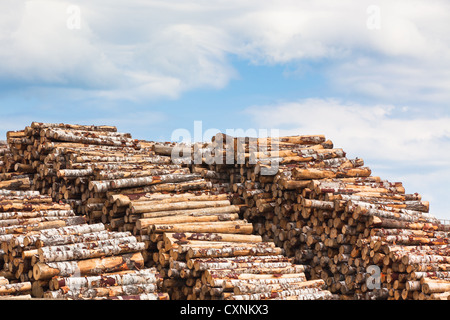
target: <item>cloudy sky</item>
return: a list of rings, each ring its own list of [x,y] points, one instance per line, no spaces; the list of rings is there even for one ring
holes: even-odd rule
[[[431,212],[440,218],[450,219],[446,199],[450,186],[450,1],[405,0],[389,1],[379,0],[294,0],[290,1],[238,0],[159,1],[143,0],[80,0],[76,1],[38,0],[29,1],[1,0],[0,5],[0,134],[4,139],[6,131],[20,129],[34,121],[116,125],[120,131],[132,133],[135,138],[160,141],[171,140],[174,131],[181,128],[194,132],[194,121],[202,121],[202,130],[213,129],[279,129],[281,134],[324,134],[352,157],[362,157],[375,175],[391,181],[402,181],[408,193],[418,192],[431,203]]]

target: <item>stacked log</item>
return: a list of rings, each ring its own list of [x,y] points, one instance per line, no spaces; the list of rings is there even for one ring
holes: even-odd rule
[[[388,181],[371,175],[371,168],[365,167],[362,159],[348,159],[342,149],[334,148],[333,143],[321,135],[284,137],[272,139],[236,138],[219,134],[214,137],[210,147],[219,154],[231,151],[231,157],[235,164],[227,164],[219,166],[229,174],[232,191],[232,203],[240,204],[244,212],[243,217],[253,223],[255,233],[261,235],[264,241],[272,241],[296,262],[310,266],[307,280],[323,279],[331,293],[338,294],[341,299],[421,299],[446,298],[448,294],[448,276],[445,264],[448,254],[449,228],[443,225],[429,213],[429,204],[417,194],[407,194],[401,183]],[[211,170],[211,164],[192,165],[199,170]],[[408,264],[408,256],[414,261]],[[424,275],[423,270],[433,272]],[[417,252],[418,258],[412,253]]]
[[[345,152],[322,135],[292,136],[277,138],[238,138],[217,134],[210,144],[156,143],[132,139],[130,134],[117,132],[116,127],[34,123],[23,131],[7,132],[7,145],[0,148],[2,174],[0,187],[23,192],[41,191],[36,195],[43,203],[30,210],[26,200],[13,198],[0,207],[5,211],[51,211],[45,204],[74,212],[68,219],[86,219],[79,225],[101,225],[108,229],[106,238],[89,238],[88,246],[81,237],[68,236],[69,242],[47,247],[37,240],[47,228],[21,227],[19,238],[30,232],[38,235],[25,250],[22,243],[9,243],[4,255],[8,261],[21,254],[34,261],[30,280],[41,297],[48,288],[47,298],[114,299],[125,295],[139,299],[159,298],[158,293],[148,291],[158,282],[171,299],[332,299],[339,295],[341,299],[444,299],[448,297],[448,242],[450,230],[429,213],[429,204],[417,194],[407,194],[401,183],[387,181],[373,175],[362,159],[348,159]],[[136,262],[161,277],[156,282],[134,270],[114,269],[115,263],[123,267],[119,257],[140,255]],[[106,264],[99,274],[77,274],[72,286],[60,285],[46,276],[65,278],[74,276],[69,270],[88,270],[99,259]],[[105,289],[98,277],[113,271],[112,280],[119,288]],[[145,277],[150,283],[136,285],[126,282]],[[26,225],[45,217],[27,217]],[[19,217],[5,219],[7,224],[15,224]],[[94,277],[85,283],[83,277]]]
[[[31,299],[31,289],[32,287],[31,282],[12,283],[6,278],[0,275],[0,300],[27,300]]]
[[[113,217],[110,227],[131,231],[137,237],[144,241],[149,259],[148,267],[155,267],[164,279],[162,290],[169,293],[171,299],[224,299],[233,297],[232,287],[221,282],[209,283],[211,270],[194,270],[195,259],[239,259],[241,264],[247,264],[247,268],[218,269],[224,280],[242,272],[242,278],[253,279],[252,283],[268,281],[277,282],[278,273],[297,275],[296,283],[305,277],[298,272],[305,267],[293,266],[292,262],[284,261],[284,269],[277,268],[271,271],[268,266],[256,269],[259,274],[255,276],[250,259],[254,255],[267,259],[270,266],[276,265],[278,259],[282,259],[282,250],[274,247],[272,243],[263,243],[261,237],[252,236],[252,224],[238,218],[242,207],[231,204],[227,192],[230,183],[224,183],[227,177],[212,170],[206,172],[193,170],[172,157],[173,146],[155,144],[153,151],[160,162],[159,167],[141,171],[121,170],[111,170],[107,165],[94,168],[94,179],[89,179],[89,188],[95,192],[106,192],[107,200],[103,202],[102,211]],[[332,295],[321,293],[313,298],[328,298]],[[323,288],[318,284],[314,290],[322,292]],[[305,292],[297,292],[297,296],[307,297]],[[283,286],[285,292],[290,288],[288,284]],[[97,195],[91,194],[92,198],[102,198]],[[261,277],[266,280],[254,280]],[[183,146],[184,150],[189,147]]]
[[[213,298],[218,299],[232,298],[234,294],[228,279],[257,287],[245,293],[241,292],[235,298],[243,297],[247,294],[260,294],[261,299],[289,296],[297,296],[320,299],[329,298],[331,294],[322,290],[322,285],[305,286],[303,291],[297,290],[305,279],[303,272],[306,267],[293,265],[282,256],[283,250],[252,235],[252,224],[239,218],[240,206],[232,206],[226,193],[229,187],[228,176],[215,170],[195,172],[172,157],[172,149],[154,145],[152,150],[136,145],[129,135],[117,133],[116,128],[105,126],[78,126],[33,123],[24,133],[32,146],[16,148],[14,152],[28,159],[26,163],[38,168],[34,178],[35,188],[48,193],[55,199],[70,203],[79,214],[86,214],[92,227],[100,221],[111,230],[133,234],[125,237],[138,240],[139,246],[134,242],[116,243],[116,239],[92,240],[89,245],[77,242],[27,250],[27,256],[38,250],[39,257],[33,267],[33,279],[45,283],[48,277],[64,277],[73,270],[88,270],[91,265],[87,261],[109,254],[128,254],[129,249],[139,251],[149,269],[155,267],[163,280],[163,289],[173,299]],[[44,296],[50,298],[96,296],[105,290],[96,288],[64,288],[68,293],[55,290],[54,282],[49,282],[49,292]],[[200,270],[194,270],[194,262],[198,259],[220,259],[237,259],[219,268]],[[266,283],[276,284],[283,294],[265,297],[268,291],[260,292]],[[25,149],[40,156],[35,158],[19,151]],[[51,178],[53,190],[45,190]],[[311,295],[311,290],[320,291],[319,295]],[[262,258],[254,263],[253,256]],[[36,289],[41,297],[43,291]],[[199,283],[204,286],[198,291]],[[38,240],[38,247],[44,242]],[[225,281],[220,282],[218,275]],[[66,261],[72,261],[69,266]]]
[[[7,132],[7,141],[3,141],[0,145],[0,189],[19,190],[28,190],[32,188],[33,180],[33,174],[31,168],[26,164],[24,159],[19,154],[12,152],[10,146],[14,146],[18,145],[17,139],[21,140],[20,136],[24,134],[22,130],[17,132]]]
[[[100,201],[88,188],[90,180],[95,178],[94,169],[107,165],[114,170],[121,166],[126,166],[135,170],[143,170],[143,164],[153,164],[155,158],[149,159],[152,155],[150,149],[152,144],[145,141],[132,139],[130,133],[118,133],[116,127],[110,126],[98,126],[40,123],[35,122],[21,131],[7,133],[11,159],[5,161],[9,169],[12,163],[15,171],[26,170],[31,174],[32,189],[51,196],[55,201],[63,201],[70,204],[77,214],[86,215],[93,223],[100,221],[102,211]],[[104,191],[101,196],[105,197]]]
[[[169,165],[161,165],[159,169],[148,169],[151,171],[140,171],[144,175],[139,177],[121,178],[106,180],[91,180],[88,186],[94,190],[93,199],[100,199],[101,211],[101,221],[110,225],[112,229],[133,231],[134,235],[139,233],[136,226],[136,222],[145,211],[145,206],[152,196],[164,194],[181,195],[186,193],[186,197],[198,194],[206,193],[210,193],[212,187],[211,183],[203,179],[197,174],[191,174],[188,168],[183,168],[179,165],[167,164]],[[102,193],[99,192],[95,193],[95,190],[101,190]],[[162,211],[165,208],[160,206]],[[108,174],[106,170],[103,174]],[[197,207],[201,209],[201,204]],[[169,157],[166,161],[170,161]],[[195,205],[191,208],[196,208]]]
[[[15,299],[45,298],[56,299],[159,299],[168,299],[168,295],[160,292],[161,279],[155,269],[144,268],[145,261],[142,252],[145,246],[144,242],[140,242],[129,232],[116,232],[107,230],[104,224],[87,224],[86,216],[77,216],[68,203],[55,203],[50,195],[41,195],[39,191],[23,190],[23,184],[8,183],[16,177],[4,173],[9,170],[3,167],[3,174],[0,180],[0,184],[9,187],[14,187],[18,190],[0,189],[0,259],[2,268],[0,272],[0,298]],[[87,281],[81,285],[83,278]]]
[[[300,288],[310,288],[304,283],[306,279],[304,273],[306,266],[293,264],[291,260],[283,256],[283,249],[275,247],[272,242],[263,242],[260,236],[252,235],[252,224],[238,217],[239,207],[231,205],[225,194],[192,196],[188,198],[184,195],[166,197],[156,196],[146,205],[130,207],[138,211],[145,211],[144,217],[139,219],[137,225],[141,232],[147,232],[151,243],[149,247],[154,248],[153,259],[162,274],[168,275],[163,284],[163,289],[170,293],[171,299],[205,300],[212,299],[272,299],[276,297],[288,296],[293,298],[293,293],[304,298],[327,299],[332,297],[331,293],[325,290],[319,282],[314,287],[318,295],[306,296],[311,291],[294,291]],[[167,199],[171,202],[160,202]]]
[[[242,206],[230,199],[229,190],[225,168],[212,163],[210,166],[191,166],[191,171],[209,181],[210,188],[197,193],[161,194],[149,194],[132,197],[121,195],[112,195],[110,200],[117,204],[128,205],[127,212],[128,216],[137,215],[137,231],[143,235],[147,234],[150,241],[149,248],[153,249],[152,258],[160,273],[166,275],[162,289],[169,292],[171,299],[205,300],[214,299],[252,300],[269,299],[331,299],[336,297],[324,288],[324,283],[320,281],[306,282],[307,266],[294,264],[292,260],[284,256],[284,250],[275,246],[272,242],[264,242],[261,236],[253,234],[253,225],[240,217],[242,212]],[[192,151],[192,158],[199,156],[204,160],[203,150],[198,149],[200,154],[185,146],[167,145],[160,147],[156,143],[155,151],[168,155],[183,149],[183,154],[188,154]]]
[[[75,215],[73,211],[59,205],[53,207],[47,206],[46,211],[41,207],[35,211],[17,212],[7,212],[1,213],[20,216],[20,224],[11,219],[4,219],[0,220],[2,224],[0,239],[4,260],[3,275],[21,283],[30,283],[31,295],[37,298],[79,299],[102,298],[111,298],[119,296],[143,296],[139,299],[167,299],[168,295],[160,294],[159,288],[160,284],[159,276],[155,269],[145,269],[143,251],[145,246],[143,242],[139,242],[130,232],[120,232],[108,231],[102,223],[96,224],[87,224],[85,217]],[[129,282],[117,282],[111,283],[109,279],[119,276],[130,277],[129,273],[141,279],[134,291]],[[81,287],[65,285],[60,285],[61,281],[70,283],[88,277],[92,277],[93,285],[90,281]],[[110,288],[119,285],[124,286],[121,292],[118,287]],[[59,285],[55,287],[55,281],[59,281]]]

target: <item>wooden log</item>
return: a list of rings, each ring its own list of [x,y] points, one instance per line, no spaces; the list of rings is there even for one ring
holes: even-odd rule
[[[127,205],[133,206],[137,206],[153,204],[165,204],[177,202],[196,201],[225,201],[229,199],[229,194],[197,194],[187,193],[185,194],[181,194],[175,195],[171,194],[163,195],[165,194],[159,195],[160,194],[153,196],[147,195],[136,200],[131,200]]]
[[[254,294],[256,293],[280,291],[284,289],[295,289],[324,287],[326,283],[321,279],[315,279],[317,280],[304,281],[296,283],[283,284],[283,283],[279,284],[279,283],[269,285],[265,284],[261,285],[255,284],[250,284],[246,282],[243,282],[235,287],[234,290],[234,295],[249,294]]]
[[[186,254],[187,258],[192,259],[192,258],[213,257],[227,257],[234,256],[257,255],[275,255],[283,253],[283,249],[275,247],[268,246],[263,243],[260,243],[254,246],[244,245],[229,246],[222,248],[211,249],[205,248],[190,248]]]
[[[193,209],[212,208],[217,207],[230,206],[229,200],[219,200],[217,201],[191,201],[183,202],[167,203],[153,204],[134,206],[130,206],[130,213],[143,213],[161,211],[182,210]]]
[[[197,233],[202,233],[206,232],[211,233],[221,233],[244,234],[251,234],[253,230],[253,224],[244,222],[237,220],[239,221],[223,222],[201,222],[193,224],[188,223],[178,224],[155,224],[150,227],[151,232],[158,233],[166,232],[177,233],[184,233],[188,232]]]
[[[19,220],[35,218],[40,217],[64,217],[75,216],[75,213],[71,210],[48,210],[46,211],[22,211],[4,212],[0,212],[0,221],[2,221],[10,219],[17,219]]]
[[[184,215],[185,216],[201,216],[206,215],[225,214],[240,213],[240,207],[236,205],[228,205],[230,206],[215,207],[211,207],[196,209],[187,209],[175,210],[161,211],[149,212],[138,214],[142,218],[149,218],[164,217]]]
[[[392,219],[379,217],[372,214],[369,218],[367,225],[371,227],[377,227],[395,229],[401,229],[424,230],[434,230],[449,231],[450,229],[446,228],[446,226],[438,223],[434,223],[422,222],[418,221],[414,222]]]
[[[117,128],[115,126],[99,125],[101,126],[89,125],[66,124],[58,123],[60,124],[52,123],[32,122],[30,128],[37,130],[39,130],[47,128],[57,128],[75,130],[93,131],[106,132],[117,132]]]
[[[207,233],[164,233],[163,239],[165,242],[166,246],[172,247],[175,244],[184,244],[189,243],[190,240],[215,241],[234,242],[238,242],[255,243],[262,242],[262,237],[258,235],[235,234]]]
[[[134,147],[138,148],[140,147],[137,141],[127,138],[116,138],[107,136],[95,137],[90,137],[79,135],[74,134],[74,132],[59,130],[61,129],[44,129],[46,130],[45,134],[48,136],[49,134],[54,139],[62,141],[78,143],[87,144],[102,145],[119,146]]]
[[[137,242],[136,237],[129,237],[127,238],[120,238],[101,241],[90,244],[85,244],[81,243],[62,246],[49,247],[45,247],[38,249],[39,259],[42,262],[77,260],[93,258],[120,254],[139,251],[145,249],[145,244],[142,242]]]
[[[74,225],[86,223],[86,217],[70,217],[64,220],[58,220],[42,222],[23,226],[19,226],[1,227],[0,230],[0,234],[25,233],[31,231],[36,231],[46,229],[55,228]]]
[[[36,280],[45,279],[49,279],[55,276],[67,277],[75,274],[84,275],[96,275],[107,272],[114,272],[128,270],[141,269],[144,264],[144,260],[142,254],[139,252],[137,253],[124,254],[119,256],[114,256],[102,258],[97,258],[78,261],[57,262],[45,263],[38,262],[33,267],[33,278]]]
[[[168,175],[155,176],[141,177],[120,179],[112,180],[111,183],[111,188],[115,189],[136,187],[140,187],[147,186],[155,184],[168,183],[173,183],[190,181],[200,179],[201,176],[194,174],[166,174]]]
[[[427,282],[422,284],[422,289],[423,293],[428,294],[437,293],[441,293],[450,291],[450,281],[446,281],[448,282]]]
[[[110,203],[114,203],[118,206],[129,206],[131,202],[135,203],[140,202],[154,201],[177,202],[187,200],[187,201],[196,199],[204,201],[205,200],[226,200],[225,195],[218,195],[202,194],[187,192],[181,194],[153,193],[140,193],[132,194],[126,193],[126,190],[122,190],[124,191],[118,194],[114,193],[108,194],[108,199]]]
[[[181,216],[160,217],[154,218],[144,218],[140,219],[136,222],[136,226],[139,230],[148,228],[156,224],[170,224],[204,222],[212,222],[227,221],[231,221],[239,219],[239,215],[235,213],[231,214],[224,213],[224,214],[211,215],[197,216],[187,216],[189,215]]]
[[[262,300],[279,298],[284,299],[288,297],[297,300],[322,300],[331,299],[332,295],[329,291],[316,288],[308,288],[304,289],[292,290],[287,290],[281,291],[274,293],[262,293],[243,295],[234,295],[229,298],[235,300]]]
[[[36,240],[35,244],[36,248],[40,248],[46,246],[54,246],[70,244],[79,243],[90,243],[98,241],[119,238],[127,237],[132,234],[129,232],[111,232],[104,230],[103,231],[93,232],[80,234],[64,235],[56,235],[49,238],[41,236]]]
[[[13,283],[4,285],[0,285],[0,295],[13,294],[26,292],[30,292],[31,290],[31,282],[26,282],[22,283]]]
[[[370,176],[371,172],[370,168],[366,168],[362,168],[342,169],[326,169],[310,168],[306,169],[294,168],[293,171],[293,175],[296,180],[303,180],[320,179],[329,178],[352,177],[366,177]]]
[[[11,190],[18,189],[29,189],[31,186],[31,182],[28,176],[24,178],[21,178],[4,181],[0,181],[0,189],[13,189]]]
[[[114,297],[136,295],[153,293],[154,294],[158,289],[155,284],[149,284],[145,283],[143,284],[137,284],[121,286],[115,286],[104,288],[100,287],[92,288],[84,288],[70,289],[66,287],[61,287],[59,290],[61,294],[59,295],[56,293],[52,293],[52,297],[56,296],[61,298],[82,299],[88,299],[106,297]]]

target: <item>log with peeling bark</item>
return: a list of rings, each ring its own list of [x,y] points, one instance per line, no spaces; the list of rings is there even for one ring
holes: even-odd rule
[[[252,224],[239,220],[235,221],[213,222],[181,223],[183,224],[156,224],[152,225],[147,228],[150,232],[157,233],[171,232],[172,233],[190,232],[199,233],[219,233],[242,234],[251,234],[253,229]],[[140,225],[138,225],[138,229],[145,230],[140,228]]]
[[[153,284],[160,283],[162,279],[156,271],[155,269],[144,269],[140,270],[123,271],[96,276],[74,277],[56,277],[51,280],[51,286],[53,290],[57,290],[62,287],[75,288],[73,289],[82,288],[90,288],[101,287],[120,286],[136,284]]]
[[[0,285],[0,295],[7,295],[14,294],[18,293],[23,294],[29,293],[31,290],[31,282],[26,282],[22,283],[18,283],[10,284]]]
[[[43,134],[48,138],[55,139],[61,141],[86,144],[101,145],[119,146],[134,147],[138,148],[139,144],[136,141],[126,137],[120,137],[105,135],[100,135],[96,136],[95,134],[88,136],[83,135],[83,131],[73,130],[67,130],[50,128],[48,129],[43,129]]]
[[[35,280],[50,279],[55,276],[62,276],[60,277],[70,276],[76,274],[80,276],[83,275],[97,275],[103,273],[142,268],[144,265],[144,260],[142,255],[139,251],[138,253],[131,253],[122,255],[103,258],[96,258],[76,261],[54,262],[45,263],[41,262],[36,263],[33,267],[33,276]]]
[[[189,209],[193,209],[212,208],[217,207],[230,206],[230,202],[227,200],[219,200],[215,201],[192,201],[169,203],[156,203],[150,202],[149,204],[145,203],[141,205],[136,206],[132,203],[130,206],[130,213],[143,213],[159,211],[184,210]]]

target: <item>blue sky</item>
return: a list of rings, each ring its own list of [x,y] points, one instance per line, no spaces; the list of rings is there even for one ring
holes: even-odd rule
[[[0,3],[0,135],[4,137],[7,130],[18,130],[35,121],[117,125],[119,131],[132,133],[135,138],[159,141],[170,140],[175,129],[183,128],[193,132],[195,121],[202,121],[203,129],[279,129],[281,134],[324,134],[352,157],[362,157],[375,175],[391,181],[402,181],[408,193],[418,192],[431,202],[431,212],[441,218],[450,219],[446,201],[450,176],[450,35],[450,4],[446,1],[405,0],[391,1],[345,0],[285,1],[223,1],[81,0],[77,1],[35,0],[30,1],[4,0]]]

